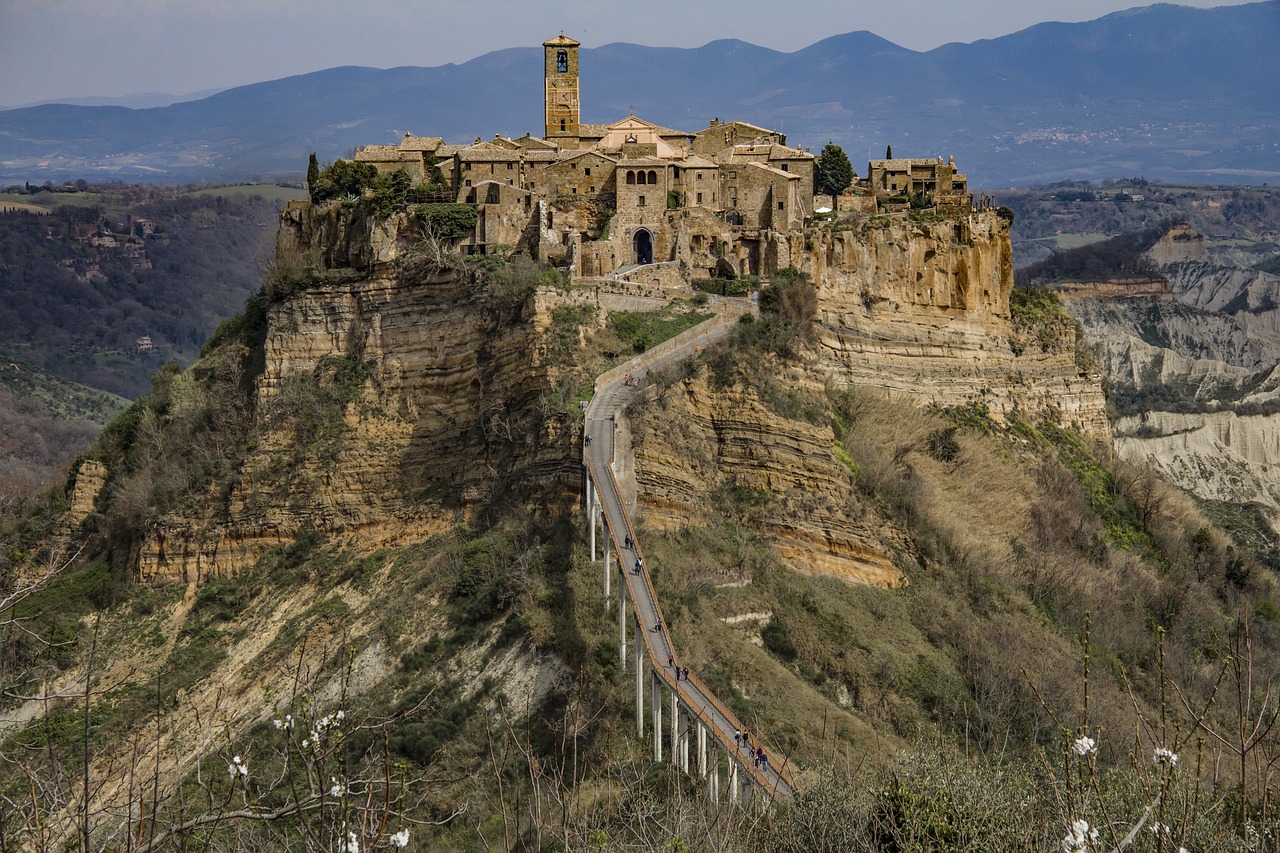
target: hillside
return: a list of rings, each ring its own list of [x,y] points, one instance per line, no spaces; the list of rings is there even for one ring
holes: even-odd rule
[[[1280,37],[1280,4],[1271,1],[1202,10],[1160,3],[1077,24],[1046,23],[1000,38],[911,52],[865,31],[837,35],[790,54],[727,39],[688,50],[614,43],[583,50],[583,121],[610,123],[632,112],[666,127],[697,131],[731,104],[736,117],[763,127],[784,129],[793,144],[816,148],[831,139],[852,154],[855,167],[886,147],[928,139],[929,154],[963,154],[973,186],[988,188],[1056,180],[1138,176],[1183,181],[1273,182],[1280,169],[1273,143],[1278,128],[1273,84],[1280,66],[1273,46]],[[203,99],[151,109],[50,105],[0,111],[0,177],[31,179],[227,180],[259,174],[297,178],[309,149],[330,161],[359,145],[394,142],[405,130],[461,142],[498,131],[513,137],[541,128],[541,53],[533,46],[490,53],[459,65],[382,69],[345,66],[227,90]]]
[[[1008,216],[1001,212],[837,218],[797,239],[796,261],[728,335],[674,369],[645,372],[618,424],[618,477],[631,499],[649,571],[680,657],[796,778],[803,796],[760,813],[706,797],[706,783],[651,759],[650,742],[634,736],[635,674],[620,665],[615,616],[605,610],[582,507],[581,416],[594,379],[720,308],[687,286],[568,280],[523,258],[457,257],[426,242],[408,211],[378,214],[364,201],[286,214],[277,261],[241,317],[220,327],[191,369],[169,368],[101,437],[69,490],[3,527],[11,613],[0,665],[6,696],[0,718],[0,833],[35,850],[76,837],[107,849],[285,849],[382,848],[811,850],[1058,848],[1079,819],[1121,838],[1154,802],[1170,844],[1228,851],[1259,817],[1267,795],[1249,763],[1276,748],[1272,733],[1245,749],[1243,770],[1200,734],[1226,734],[1253,675],[1229,668],[1246,641],[1256,673],[1275,672],[1280,629],[1275,577],[1161,481],[1111,455],[1101,392],[1076,350],[1073,323],[1052,304],[1014,300]],[[294,264],[299,247],[328,262]]]
[[[77,192],[10,196],[40,205],[49,215],[35,216],[25,212],[0,213],[0,286],[6,294],[0,306],[0,350],[10,359],[113,394],[136,398],[150,388],[150,377],[167,359],[190,364],[219,321],[233,314],[256,287],[271,245],[279,202],[228,190],[224,196],[174,190],[116,186]]]

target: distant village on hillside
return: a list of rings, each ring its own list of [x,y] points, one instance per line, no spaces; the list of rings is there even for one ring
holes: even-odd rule
[[[713,120],[697,133],[665,128],[631,115],[609,125],[580,122],[579,42],[561,35],[544,42],[545,130],[543,137],[477,139],[466,145],[448,144],[442,138],[407,135],[396,145],[369,145],[357,150],[353,158],[384,173],[404,170],[416,184],[438,187],[439,200],[474,205],[478,215],[473,234],[458,241],[467,253],[490,253],[514,249],[527,251],[542,261],[562,265],[579,277],[613,275],[637,265],[675,263],[688,278],[765,274],[790,265],[802,228],[812,219],[848,209],[874,215],[918,206],[959,213],[973,208],[965,177],[950,158],[870,160],[865,175],[837,195],[815,195],[816,156],[807,148],[788,146],[785,134],[738,121]]]

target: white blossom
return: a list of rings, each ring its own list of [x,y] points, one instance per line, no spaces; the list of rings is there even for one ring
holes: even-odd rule
[[[354,832],[348,832],[345,839],[339,842],[338,853],[359,853],[360,849],[359,838]]]
[[[228,767],[229,774],[233,779],[238,776],[246,778],[248,774],[247,763],[243,761],[239,755],[234,755],[232,762]]]
[[[1083,757],[1089,755],[1096,754],[1097,748],[1096,741],[1092,738],[1088,736],[1081,736],[1074,740],[1071,746],[1072,752],[1078,756]]]
[[[1092,827],[1083,819],[1072,820],[1070,832],[1062,839],[1061,846],[1063,853],[1079,853],[1086,850],[1088,846],[1097,841],[1099,834],[1097,829]]]
[[[389,837],[389,843],[393,846],[399,848],[403,848],[407,846],[409,841],[409,830],[405,828]]]
[[[339,783],[335,776],[331,776],[331,787],[328,792],[331,797],[336,798],[340,798],[345,790],[343,788]]]
[[[1166,764],[1171,767],[1176,767],[1179,759],[1178,755],[1171,750],[1164,747],[1159,747],[1153,751],[1153,762],[1159,764]]]

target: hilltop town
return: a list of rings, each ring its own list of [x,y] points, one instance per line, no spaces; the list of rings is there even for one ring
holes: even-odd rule
[[[477,139],[469,144],[448,144],[441,137],[407,135],[396,145],[368,145],[355,151],[354,160],[386,173],[403,171],[418,189],[420,200],[474,205],[478,216],[472,233],[458,240],[462,252],[486,254],[514,249],[566,268],[576,277],[608,276],[635,265],[674,263],[689,278],[759,275],[794,265],[800,231],[816,216],[850,209],[870,214],[904,209],[911,204],[962,212],[973,206],[965,175],[958,172],[953,158],[891,158],[870,161],[863,177],[837,196],[815,196],[815,156],[809,148],[789,146],[785,134],[743,122],[713,118],[706,128],[694,132],[663,127],[632,115],[610,124],[581,123],[579,42],[561,35],[544,42],[545,129],[543,137]]]

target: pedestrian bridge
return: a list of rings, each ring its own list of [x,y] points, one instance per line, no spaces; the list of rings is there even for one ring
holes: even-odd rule
[[[683,361],[728,334],[748,306],[743,300],[718,300],[712,303],[718,315],[597,378],[583,429],[593,439],[584,445],[591,559],[597,561],[597,529],[603,520],[601,553],[604,606],[617,609],[619,654],[622,670],[635,672],[635,717],[638,737],[651,734],[655,762],[664,760],[664,751],[672,763],[698,780],[711,800],[745,804],[755,799],[767,803],[777,798],[794,799],[795,788],[782,756],[772,750],[758,732],[750,732],[749,748],[735,741],[744,726],[691,669],[687,679],[667,663],[682,660],[674,647],[643,557],[643,547],[618,486],[615,470],[622,460],[615,458],[615,416],[638,390],[638,384],[626,382],[627,375],[641,380],[650,371]],[[767,762],[753,760],[756,749],[762,748]],[[634,571],[638,560],[643,569]]]

